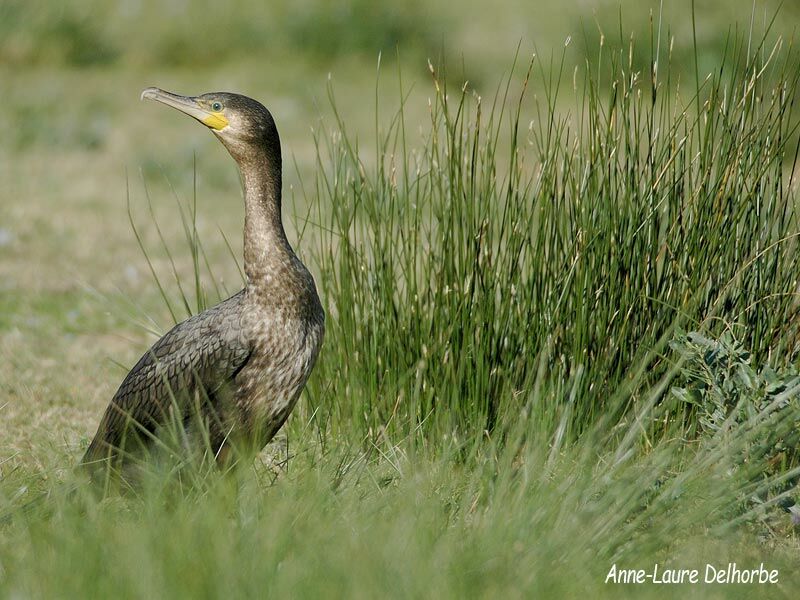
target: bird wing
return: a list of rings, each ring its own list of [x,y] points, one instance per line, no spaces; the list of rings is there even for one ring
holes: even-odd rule
[[[82,461],[88,463],[108,457],[110,452],[120,449],[131,426],[151,432],[167,422],[173,405],[185,416],[190,408],[191,399],[198,390],[213,401],[214,394],[229,383],[246,363],[251,353],[251,346],[242,326],[240,306],[243,300],[243,291],[223,302],[178,324],[155,343],[140,359],[127,375],[112,399],[101,421],[96,434]]]

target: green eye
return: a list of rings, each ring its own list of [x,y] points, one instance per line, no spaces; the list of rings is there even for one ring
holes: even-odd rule
[[[222,110],[222,104],[218,101],[216,101],[211,104],[212,111],[218,112]]]

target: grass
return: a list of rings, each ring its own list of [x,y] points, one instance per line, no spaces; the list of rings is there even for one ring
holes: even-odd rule
[[[653,80],[633,71],[625,53],[599,57],[615,77],[609,101],[602,99],[592,66],[574,92],[584,96],[576,115],[559,120],[552,115],[559,86],[544,69],[535,85],[547,98],[527,132],[520,129],[519,110],[524,98],[507,98],[508,87],[489,105],[465,91],[449,92],[438,79],[425,146],[408,152],[401,111],[380,140],[373,174],[364,167],[352,140],[337,134],[322,140],[327,153],[314,196],[333,209],[323,227],[316,255],[334,320],[333,329],[344,345],[341,356],[358,356],[358,361],[335,361],[336,370],[321,380],[346,386],[345,406],[369,406],[372,430],[400,412],[400,421],[425,422],[429,413],[455,419],[451,426],[493,430],[501,411],[518,409],[539,375],[536,364],[543,359],[551,381],[568,382],[582,373],[574,390],[576,423],[590,422],[608,410],[604,403],[630,375],[632,365],[646,363],[655,379],[666,369],[658,344],[679,321],[718,333],[733,323],[743,324],[744,341],[759,360],[771,352],[792,358],[795,342],[786,335],[786,324],[795,321],[797,261],[794,202],[786,187],[793,165],[796,137],[792,111],[794,78],[768,83],[756,74],[774,66],[740,61],[740,48],[733,47],[733,58],[691,98],[675,97],[653,71]],[[385,344],[400,331],[404,344]]]
[[[74,486],[69,467],[88,440],[80,425],[109,397],[120,370],[81,363],[63,338],[46,334],[56,328],[131,361],[139,346],[109,337],[132,311],[152,328],[190,311],[235,288],[239,275],[222,238],[203,211],[231,212],[204,199],[204,187],[236,182],[222,174],[210,178],[199,155],[196,195],[178,211],[168,188],[145,170],[150,203],[132,201],[132,219],[146,259],[124,258],[146,282],[150,264],[163,285],[131,310],[127,291],[99,290],[101,306],[114,308],[105,322],[72,286],[45,294],[33,308],[39,321],[25,319],[17,291],[3,297],[0,327],[6,341],[26,335],[37,342],[28,353],[3,349],[0,384],[10,403],[0,405],[7,422],[29,431],[1,460],[0,502],[12,508],[41,490],[51,494],[46,511],[13,512],[0,537],[0,595],[14,597],[376,596],[441,597],[671,596],[672,587],[604,585],[612,563],[624,568],[739,566],[779,569],[779,585],[681,586],[686,597],[794,597],[797,542],[789,517],[778,506],[792,499],[797,474],[797,304],[795,59],[789,46],[733,37],[711,75],[680,84],[671,68],[669,46],[654,39],[649,53],[605,46],[573,74],[568,57],[522,62],[492,95],[431,69],[429,120],[417,134],[409,83],[397,76],[398,111],[387,110],[377,89],[372,137],[351,133],[342,101],[330,90],[332,122],[314,128],[314,178],[301,177],[293,190],[291,233],[305,261],[312,266],[328,313],[328,338],[308,390],[281,436],[251,468],[224,478],[201,467],[169,478],[155,468],[134,493],[100,500]],[[50,393],[69,424],[55,436],[24,409]],[[59,221],[41,220],[55,242],[68,243],[73,233]],[[183,155],[176,192],[193,188],[192,163]],[[81,377],[49,380],[57,356]],[[37,234],[34,225],[14,234],[9,253]],[[79,306],[72,325],[64,315]]]
[[[297,65],[299,55],[312,62],[315,70],[341,72],[337,61],[359,60],[371,63],[380,51],[386,60],[394,57],[396,48],[402,48],[407,70],[422,69],[425,57],[446,55],[452,64],[468,70],[468,80],[494,86],[499,72],[508,67],[508,56],[521,41],[525,51],[556,47],[571,39],[569,57],[576,61],[594,53],[600,40],[625,49],[631,37],[641,42],[634,50],[639,65],[647,65],[647,31],[654,20],[665,23],[662,34],[675,40],[675,64],[677,73],[690,74],[695,59],[694,36],[703,71],[712,70],[724,59],[727,36],[734,32],[762,31],[780,6],[782,19],[772,27],[787,38],[792,36],[798,8],[776,0],[709,0],[693,5],[699,26],[694,31],[681,4],[619,0],[565,3],[557,7],[534,6],[521,0],[504,0],[491,10],[477,0],[462,0],[457,10],[442,0],[397,3],[356,0],[334,3],[317,0],[272,2],[269,7],[251,0],[235,0],[225,4],[204,0],[187,3],[144,0],[134,3],[112,3],[90,0],[79,3],[53,4],[6,0],[0,8],[0,64],[21,68],[74,68],[82,70],[135,67],[184,69],[191,66],[208,74],[255,58],[262,70],[282,61]]]
[[[389,52],[400,45],[426,52],[435,51],[439,40],[435,37],[444,24],[440,12],[416,0],[400,6],[370,3],[359,0],[333,4],[319,0],[274,3],[268,7],[246,0],[237,0],[224,6],[204,0],[190,4],[171,2],[166,5],[148,0],[134,5],[110,5],[100,2],[51,6],[36,6],[14,0],[0,6],[0,60],[19,65],[63,64],[81,68],[105,66],[121,62],[181,66],[191,64],[208,66],[240,56],[254,53],[266,57],[301,51],[319,60],[356,53],[372,56],[380,51]],[[191,27],[175,27],[177,21],[191,23]],[[149,19],[153,15],[162,15],[159,19]]]

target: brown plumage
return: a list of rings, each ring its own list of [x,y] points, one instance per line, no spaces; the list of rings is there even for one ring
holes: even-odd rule
[[[294,253],[286,237],[281,220],[281,156],[279,136],[270,112],[257,101],[237,94],[213,93],[195,97],[184,97],[148,87],[141,96],[164,103],[185,112],[210,128],[235,159],[241,172],[245,198],[244,267],[247,280],[243,290],[219,304],[180,323],[156,342],[128,373],[110,403],[82,462],[86,466],[107,465],[124,468],[130,457],[150,448],[162,428],[177,424],[184,429],[186,444],[208,446],[223,465],[240,455],[230,449],[260,450],[284,423],[306,383],[318,355],[324,333],[324,314],[311,275]],[[198,423],[208,429],[209,438],[205,438]]]

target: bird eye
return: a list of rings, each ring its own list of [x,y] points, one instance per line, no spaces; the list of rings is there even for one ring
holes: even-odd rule
[[[216,101],[211,104],[212,111],[218,112],[222,110],[222,104],[218,101]]]

